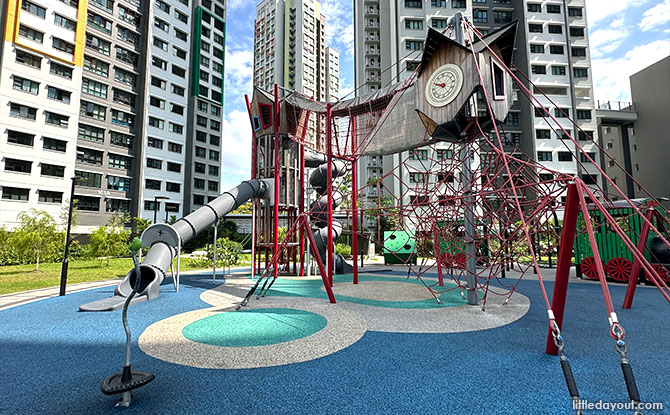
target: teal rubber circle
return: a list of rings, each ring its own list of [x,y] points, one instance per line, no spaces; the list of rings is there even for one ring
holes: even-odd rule
[[[223,347],[242,347],[263,346],[291,341],[303,338],[313,334],[325,328],[327,324],[326,318],[318,314],[303,310],[286,308],[261,308],[259,309],[246,309],[238,311],[222,313],[200,319],[185,326],[182,331],[184,337],[194,342]]]

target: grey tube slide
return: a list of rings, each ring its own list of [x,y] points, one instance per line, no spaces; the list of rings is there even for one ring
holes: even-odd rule
[[[310,174],[310,184],[320,197],[311,206],[312,212],[310,217],[312,224],[318,228],[313,231],[316,244],[322,260],[325,264],[328,235],[328,195],[326,194],[328,186],[327,175],[327,171],[328,165],[326,156],[314,153],[306,153],[305,158],[305,166],[316,169]],[[335,268],[334,270],[336,274],[344,274],[353,272],[353,267],[345,261],[341,255],[334,255]],[[345,163],[339,160],[334,160],[332,164],[332,175],[333,179],[346,174],[346,167]],[[342,232],[343,226],[339,221],[333,220],[333,239],[337,238]],[[339,191],[333,191],[333,210],[341,204],[343,197]]]
[[[231,211],[253,198],[261,198],[266,197],[268,186],[268,181],[255,179],[246,181],[224,193],[214,200],[174,223],[171,227],[164,224],[152,225],[147,231],[153,227],[157,229],[157,235],[162,235],[168,231],[164,240],[154,240],[150,250],[140,265],[140,286],[131,304],[153,299],[159,295],[159,287],[163,280],[177,253],[178,243],[182,245]],[[136,273],[132,268],[115,289],[114,296],[80,306],[80,311],[110,311],[120,309],[125,301],[130,294],[135,283]]]

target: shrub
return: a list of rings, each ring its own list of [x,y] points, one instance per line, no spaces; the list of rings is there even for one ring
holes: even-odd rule
[[[335,253],[339,255],[346,256],[350,256],[352,252],[352,250],[351,246],[344,244],[339,243],[335,245]]]
[[[196,257],[191,257],[187,259],[187,264],[189,267],[202,269],[200,268],[211,268],[212,266],[212,262],[208,257],[202,256],[194,256]]]

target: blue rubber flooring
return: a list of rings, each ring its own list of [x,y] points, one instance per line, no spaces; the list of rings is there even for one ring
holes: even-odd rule
[[[101,394],[100,382],[123,367],[124,337],[120,313],[77,313],[78,305],[112,295],[113,286],[40,301],[0,312],[0,348],[2,358],[0,414],[56,413],[61,414],[493,414],[570,414],[571,404],[557,357],[544,355],[547,320],[537,281],[521,281],[518,290],[531,299],[531,310],[523,318],[507,326],[478,332],[446,334],[402,334],[369,331],[351,347],[317,360],[279,367],[238,370],[205,370],[167,363],[145,355],[137,346],[137,338],[148,325],[175,314],[210,306],[199,299],[200,292],[213,287],[210,276],[184,276],[179,294],[165,284],[159,298],[130,307],[129,318],[134,342],[132,352],[133,369],[155,372],[156,380],[135,392],[131,408],[113,408],[116,398]],[[628,401],[618,356],[609,337],[606,312],[599,285],[570,284],[564,326],[565,345],[583,400]],[[632,310],[619,310],[626,287],[612,284],[611,289],[619,317],[627,332],[630,360],[644,401],[664,401],[666,409],[670,407],[670,366],[668,355],[670,340],[670,307],[655,288],[638,288]]]

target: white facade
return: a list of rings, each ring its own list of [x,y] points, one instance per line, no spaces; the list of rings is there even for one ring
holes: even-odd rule
[[[18,16],[9,16],[5,24],[16,29],[16,38],[8,29],[2,50],[0,80],[0,183],[2,195],[0,199],[0,226],[11,228],[18,224],[17,215],[33,208],[45,211],[57,219],[70,197],[71,179],[74,175],[76,148],[77,124],[81,86],[81,66],[76,66],[77,56],[81,54],[80,48],[75,47],[77,34],[75,30],[67,29],[54,23],[57,15],[73,22],[77,21],[78,9],[54,0],[40,1],[39,6],[26,3]]]

